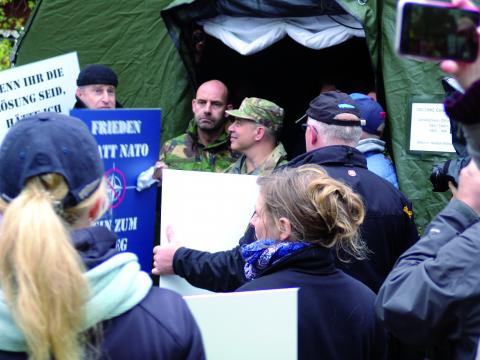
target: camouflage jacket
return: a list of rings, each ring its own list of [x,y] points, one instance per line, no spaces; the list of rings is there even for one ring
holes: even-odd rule
[[[287,163],[287,154],[282,144],[280,142],[266,160],[259,166],[249,173],[247,172],[246,157],[247,156],[243,155],[233,164],[225,171],[228,173],[240,174],[257,175],[268,175],[273,172],[276,168]]]
[[[238,159],[238,155],[230,149],[230,143],[226,125],[225,130],[216,141],[206,146],[198,142],[197,125],[192,118],[186,133],[177,137],[167,141],[162,147],[160,153],[160,160],[168,165],[170,169],[186,170],[216,172],[223,172],[234,162]]]

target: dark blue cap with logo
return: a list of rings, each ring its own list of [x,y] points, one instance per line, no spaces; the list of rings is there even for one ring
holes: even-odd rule
[[[317,121],[331,125],[350,126],[361,126],[363,122],[361,119],[361,114],[354,100],[349,95],[339,91],[330,91],[328,92],[324,92],[312,100],[306,113],[309,117]],[[359,120],[345,120],[335,119],[336,116],[345,113],[354,114]]]
[[[57,173],[63,176],[70,190],[63,201],[63,208],[73,207],[91,195],[98,187],[103,177],[103,163],[99,155],[98,146],[86,125],[80,119],[56,113],[41,113],[32,117],[20,120],[9,130],[0,147],[0,195],[5,201],[9,202],[20,194],[28,179],[45,173]]]

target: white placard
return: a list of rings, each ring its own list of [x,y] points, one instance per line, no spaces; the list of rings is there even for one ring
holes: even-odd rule
[[[79,66],[77,52],[66,54],[6,70],[0,72],[0,143],[8,130],[17,120],[45,111],[62,113],[68,115],[75,102],[76,80],[79,73]]]
[[[254,212],[258,189],[256,182],[257,176],[174,170],[167,169],[163,171],[162,189],[161,244],[166,242],[165,230],[167,225],[172,225],[177,240],[187,247],[199,250],[212,252],[231,249],[237,245],[239,240],[243,235],[250,219]],[[189,285],[183,278],[173,275],[160,277],[160,286],[174,290],[184,295],[204,294],[209,292]]]
[[[415,151],[438,152],[455,152],[452,142],[450,130],[450,123],[445,111],[442,103],[412,103],[410,141],[409,151]]]
[[[203,337],[207,360],[241,360],[245,359],[254,360],[274,359],[279,360],[297,360],[298,346],[298,312],[297,308],[298,296],[298,288],[288,289],[256,291],[225,294],[214,294],[184,297],[198,324]]]

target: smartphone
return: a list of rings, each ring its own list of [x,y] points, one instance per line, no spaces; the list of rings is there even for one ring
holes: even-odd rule
[[[447,76],[441,79],[441,82],[447,96],[451,95],[455,92],[459,92],[464,95],[465,91],[455,78]]]
[[[438,60],[449,59],[467,62],[473,62],[477,57],[479,48],[477,29],[480,23],[480,12],[474,8],[454,8],[450,3],[426,0],[400,0],[397,9],[396,38],[396,50],[401,55],[424,60]]]

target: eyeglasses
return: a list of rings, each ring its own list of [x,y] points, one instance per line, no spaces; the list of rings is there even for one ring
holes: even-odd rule
[[[303,124],[301,124],[301,125],[304,130],[305,131],[306,131],[308,127],[312,128],[317,135],[318,135],[318,131],[315,126],[305,123]]]

